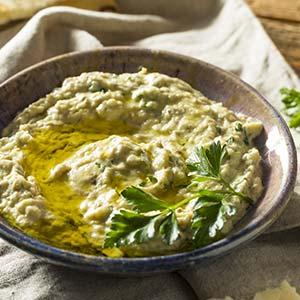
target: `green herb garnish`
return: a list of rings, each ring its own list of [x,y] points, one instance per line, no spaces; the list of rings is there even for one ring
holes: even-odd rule
[[[194,248],[200,247],[210,243],[220,236],[220,232],[224,225],[228,216],[232,216],[236,213],[236,209],[229,201],[231,196],[236,196],[245,201],[252,203],[251,199],[245,195],[234,190],[229,183],[227,183],[221,175],[221,166],[227,156],[226,146],[221,146],[220,142],[211,144],[208,148],[197,148],[188,161],[188,167],[192,173],[192,183],[189,187],[192,193],[192,197],[184,199],[175,204],[171,204],[156,197],[134,186],[128,187],[120,193],[132,207],[132,210],[128,210],[122,209],[113,215],[111,219],[111,225],[109,229],[106,233],[104,247],[120,247],[135,244],[143,243],[155,237],[160,238],[168,245],[174,244],[178,239],[181,233],[175,211],[180,207],[182,208],[192,201],[193,213],[190,229]],[[211,180],[220,184],[222,188],[216,191],[197,188],[197,183]]]
[[[220,167],[221,165],[228,155],[225,145],[221,146],[220,142],[212,143],[209,148],[197,148],[190,158],[187,165],[191,172],[195,172],[196,176],[192,180],[191,186],[198,182],[210,181],[214,181],[218,183],[222,186],[222,193],[232,196],[237,196],[244,200],[250,204],[253,202],[249,197],[242,193],[238,192],[222,177]]]
[[[200,148],[196,148],[195,152],[191,156],[188,161],[187,165],[190,171],[196,171],[200,175],[206,180],[210,178],[215,178],[219,176],[220,172],[220,167],[227,155],[226,146],[221,146],[220,142],[213,143],[207,148],[202,147]]]
[[[134,208],[137,212],[144,212],[142,213],[153,211],[165,209],[169,207],[167,203],[167,202],[162,201],[155,197],[151,195],[136,187],[132,186],[127,188],[121,192],[121,194]]]
[[[136,187],[132,186],[127,188],[120,193],[133,207],[132,211],[123,209],[118,212],[112,217],[110,229],[106,234],[104,246],[107,247],[117,247],[129,245],[134,243],[138,244],[149,240],[156,236],[160,236],[167,244],[173,244],[177,239],[180,233],[176,216],[174,210],[176,206],[172,206],[165,202],[160,200]],[[146,215],[147,212],[156,212],[151,215]]]
[[[282,96],[282,101],[285,107],[284,112],[290,117],[289,126],[293,128],[299,127],[300,125],[300,92],[294,89],[283,88],[279,90]]]
[[[222,229],[226,221],[226,216],[233,216],[236,212],[236,208],[227,202],[228,198],[222,194],[219,194],[215,192],[203,191],[203,195],[197,199],[196,205],[194,207],[194,214],[191,227],[193,230],[193,243],[196,248],[206,245],[212,242],[218,235],[218,231]]]

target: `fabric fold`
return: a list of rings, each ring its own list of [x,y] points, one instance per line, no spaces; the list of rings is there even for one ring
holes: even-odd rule
[[[174,0],[171,5],[169,0],[139,0],[120,0],[120,13],[95,12],[65,7],[53,7],[39,12],[21,28],[23,23],[17,24],[0,33],[0,45],[6,44],[0,49],[0,83],[22,69],[48,58],[68,52],[95,49],[105,46],[120,45],[129,45],[166,50],[192,56],[216,65],[237,75],[260,91],[274,107],[281,110],[279,90],[282,86],[300,88],[299,79],[283,58],[252,13],[242,0]],[[80,272],[50,265],[9,245],[5,241],[0,241],[0,299],[173,299],[203,299],[228,295],[235,296],[236,300],[249,299],[258,290],[280,282],[285,278],[290,278],[295,285],[300,285],[300,266],[297,262],[299,238],[300,211],[299,180],[294,194],[284,213],[272,227],[264,235],[226,256],[211,260],[196,267],[179,273],[164,274],[145,278],[113,278],[106,276]],[[299,150],[299,134],[294,130],[293,135]]]

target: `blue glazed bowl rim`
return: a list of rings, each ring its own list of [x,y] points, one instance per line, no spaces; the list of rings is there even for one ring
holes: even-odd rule
[[[170,255],[147,257],[129,258],[111,258],[100,256],[87,255],[57,248],[42,242],[25,234],[14,228],[4,221],[0,221],[0,236],[12,244],[28,252],[48,260],[54,263],[78,269],[113,274],[159,273],[158,272],[172,271],[194,265],[203,260],[227,253],[232,249],[244,243],[253,239],[273,223],[281,213],[287,204],[295,185],[297,172],[297,158],[295,145],[288,127],[283,119],[280,115],[270,103],[252,87],[233,74],[213,65],[194,58],[166,51],[147,49],[132,47],[106,47],[106,48],[88,51],[70,53],[58,56],[32,66],[18,73],[10,78],[0,85],[0,89],[4,87],[7,83],[18,78],[21,75],[29,72],[46,64],[60,61],[67,57],[81,55],[89,55],[95,52],[103,52],[108,51],[120,52],[124,51],[133,53],[137,52],[145,52],[151,55],[159,55],[172,56],[176,59],[186,60],[193,63],[201,65],[206,68],[214,69],[225,77],[239,85],[243,85],[250,92],[260,98],[262,102],[266,105],[273,116],[277,119],[278,123],[282,130],[287,145],[289,158],[288,163],[288,169],[290,174],[277,198],[276,205],[273,206],[264,217],[243,228],[229,236],[207,246],[192,251],[179,253]]]

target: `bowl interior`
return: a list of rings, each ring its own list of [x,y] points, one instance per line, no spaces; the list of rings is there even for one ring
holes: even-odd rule
[[[128,72],[137,72],[140,66],[172,76],[180,78],[189,83],[196,89],[202,91],[205,96],[216,101],[220,101],[235,112],[240,112],[263,121],[264,131],[257,141],[257,145],[263,158],[264,181],[265,193],[257,203],[235,227],[228,237],[212,245],[184,254],[146,259],[129,259],[133,263],[127,262],[132,266],[137,263],[132,272],[138,272],[142,269],[138,265],[139,261],[143,261],[144,265],[143,272],[148,272],[177,269],[205,258],[223,253],[243,242],[256,236],[276,219],[286,204],[294,185],[296,174],[296,158],[294,145],[289,132],[284,122],[275,110],[253,89],[234,76],[213,66],[194,59],[165,52],[132,48],[119,47],[64,55],[32,67],[14,76],[0,86],[0,129],[6,126],[17,114],[31,103],[42,97],[60,85],[65,78],[90,71],[99,71],[119,73]],[[0,234],[5,238],[20,247],[48,258],[57,262],[69,265],[91,265],[86,268],[106,272],[123,272],[116,265],[113,270],[112,263],[104,268],[105,263],[111,263],[109,259],[98,258],[75,254],[70,258],[69,251],[61,251],[54,255],[53,248],[42,245],[42,250],[37,248],[38,241],[29,246],[33,239],[24,238],[21,234],[16,237],[16,231],[9,228],[3,219],[0,225]],[[152,261],[152,265],[147,267],[145,261]],[[155,270],[155,262],[161,261]],[[98,265],[101,259],[102,267]],[[128,267],[124,272],[130,272]],[[63,254],[64,258],[58,257]]]

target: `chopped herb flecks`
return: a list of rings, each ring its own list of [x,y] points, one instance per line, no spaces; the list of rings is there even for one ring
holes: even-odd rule
[[[92,81],[92,82],[89,87],[89,89],[88,87],[89,92],[107,92],[107,89],[101,86],[99,82],[96,81]]]
[[[249,145],[249,140],[247,132],[244,126],[239,122],[237,123],[236,124],[235,130],[238,132],[242,132],[243,136],[243,142],[247,145]]]

